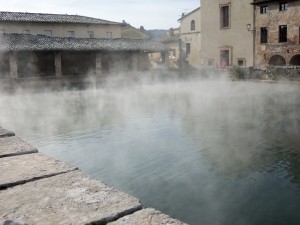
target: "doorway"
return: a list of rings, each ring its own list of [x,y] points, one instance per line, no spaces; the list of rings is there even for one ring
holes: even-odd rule
[[[230,64],[230,52],[227,48],[226,50],[220,50],[220,68],[223,69],[229,66]]]

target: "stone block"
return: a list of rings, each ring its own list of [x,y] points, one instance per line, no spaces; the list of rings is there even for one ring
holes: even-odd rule
[[[39,179],[56,175],[76,170],[77,168],[68,165],[64,163],[41,154],[35,153],[36,154],[31,154],[16,156],[12,157],[0,158],[0,169],[1,173],[0,180],[0,189],[2,189],[18,185],[19,184],[23,184],[27,182]]]
[[[10,137],[0,138],[0,158],[5,157],[25,154],[34,153],[38,152],[38,150],[30,145],[26,142],[20,138],[15,136]]]
[[[134,213],[134,214],[126,216],[114,222],[108,224],[111,225],[139,225],[143,224],[152,225],[171,225],[169,224],[176,225],[182,225],[186,224],[178,220],[174,219],[169,216],[162,213],[154,209],[148,208],[147,208]]]
[[[15,136],[15,134],[11,131],[9,131],[1,127],[0,128],[0,138],[4,137]]]
[[[71,172],[44,179],[31,182],[0,191],[0,224],[4,224],[10,221],[20,224],[40,225],[67,224],[105,224],[118,219],[123,216],[133,213],[141,209],[142,206],[138,199],[117,190],[99,181],[90,178],[79,171]]]

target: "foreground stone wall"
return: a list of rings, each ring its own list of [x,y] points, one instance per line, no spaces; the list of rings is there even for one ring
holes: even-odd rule
[[[138,199],[111,187],[98,180],[92,179],[74,167],[44,155],[37,152],[37,149],[33,147],[20,138],[15,136],[15,134],[0,127],[0,225],[35,225],[84,224],[97,224],[101,225],[110,224],[140,224],[182,225],[185,224],[164,214],[156,210],[144,208]]]
[[[289,67],[267,67],[266,69],[262,69],[246,68],[234,67],[229,70],[229,73],[233,79],[239,80],[242,79],[248,79],[269,80],[277,80],[296,81],[300,81],[300,66],[291,66]]]

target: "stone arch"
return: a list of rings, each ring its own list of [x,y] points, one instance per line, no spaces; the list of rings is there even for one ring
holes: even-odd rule
[[[300,66],[300,54],[296,55],[294,55],[291,59],[289,64],[291,65],[295,65]]]
[[[280,55],[275,55],[271,57],[269,61],[269,65],[276,66],[286,66],[286,60]]]

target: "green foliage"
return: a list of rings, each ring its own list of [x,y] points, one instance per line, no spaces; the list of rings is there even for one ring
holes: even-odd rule
[[[246,74],[243,68],[237,66],[233,66],[230,70],[231,71],[229,71],[232,78],[238,80],[240,80],[245,79],[246,75]]]

